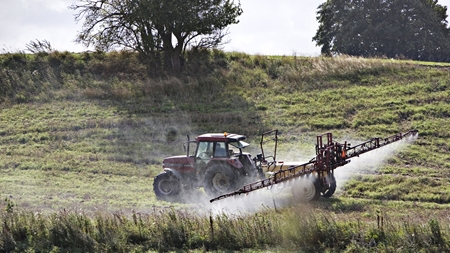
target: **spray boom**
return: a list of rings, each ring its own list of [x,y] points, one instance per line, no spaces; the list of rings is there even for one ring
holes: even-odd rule
[[[407,137],[418,135],[418,130],[411,130],[404,133],[400,133],[384,138],[373,138],[358,145],[352,146],[346,142],[343,144],[333,141],[332,132],[317,136],[316,155],[308,162],[301,164],[296,164],[281,162],[276,162],[275,156],[276,151],[274,153],[272,162],[267,161],[262,147],[264,136],[271,134],[275,134],[275,151],[276,149],[278,131],[274,130],[264,133],[262,136],[261,142],[262,158],[260,162],[259,169],[265,172],[272,172],[268,178],[245,185],[236,191],[221,195],[210,200],[212,202],[233,196],[247,193],[270,186],[298,178],[304,179],[299,182],[292,187],[293,197],[300,201],[309,201],[317,199],[321,196],[327,198],[333,195],[336,189],[336,181],[334,175],[334,170],[349,163],[351,158],[357,157],[363,154],[401,140]]]

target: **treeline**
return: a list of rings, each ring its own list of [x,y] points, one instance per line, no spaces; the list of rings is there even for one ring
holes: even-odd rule
[[[447,26],[447,7],[439,5],[437,0],[404,0],[400,1],[392,0],[329,0],[319,6],[317,17],[320,25],[313,39],[321,49],[322,53],[326,55],[345,54],[354,56],[399,58],[426,61],[450,62],[450,30]]]

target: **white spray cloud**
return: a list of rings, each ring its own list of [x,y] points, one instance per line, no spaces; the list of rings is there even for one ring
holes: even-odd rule
[[[391,157],[409,144],[413,142],[417,139],[418,135],[413,136],[409,136],[401,140],[363,154],[358,157],[352,158],[350,163],[342,167],[337,168],[335,171],[335,176],[337,183],[337,190],[341,189],[342,186],[352,177],[362,174],[369,174],[376,173],[381,166]]]
[[[261,211],[265,209],[275,209],[290,205],[291,200],[290,193],[290,188],[285,182],[280,184],[274,185],[271,187],[265,188],[248,193],[234,196],[220,200],[210,203],[209,207],[209,211],[214,214],[223,213],[251,213]]]

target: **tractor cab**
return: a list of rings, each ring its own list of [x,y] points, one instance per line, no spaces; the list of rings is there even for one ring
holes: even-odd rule
[[[195,155],[196,159],[209,160],[213,158],[229,158],[235,154],[242,154],[242,149],[250,144],[244,142],[245,136],[241,135],[234,134],[230,134],[226,133],[220,134],[205,134],[201,135],[196,138],[197,146]]]

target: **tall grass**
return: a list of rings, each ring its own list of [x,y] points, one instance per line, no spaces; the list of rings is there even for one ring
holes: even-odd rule
[[[416,251],[437,252],[448,252],[448,225],[435,218],[428,218],[420,222],[379,213],[370,220],[356,219],[347,219],[330,211],[320,211],[313,207],[307,208],[301,207],[281,214],[272,210],[268,210],[255,214],[198,214],[179,209],[155,209],[147,213],[134,213],[127,215],[120,213],[108,214],[100,213],[90,216],[84,214],[64,211],[46,215],[24,211],[9,210],[2,213],[2,231],[0,235],[0,249],[5,252],[134,252],[186,250],[200,250],[204,251],[223,250],[273,250],[315,252],[331,251],[336,252],[359,252],[363,251],[378,252]]]

